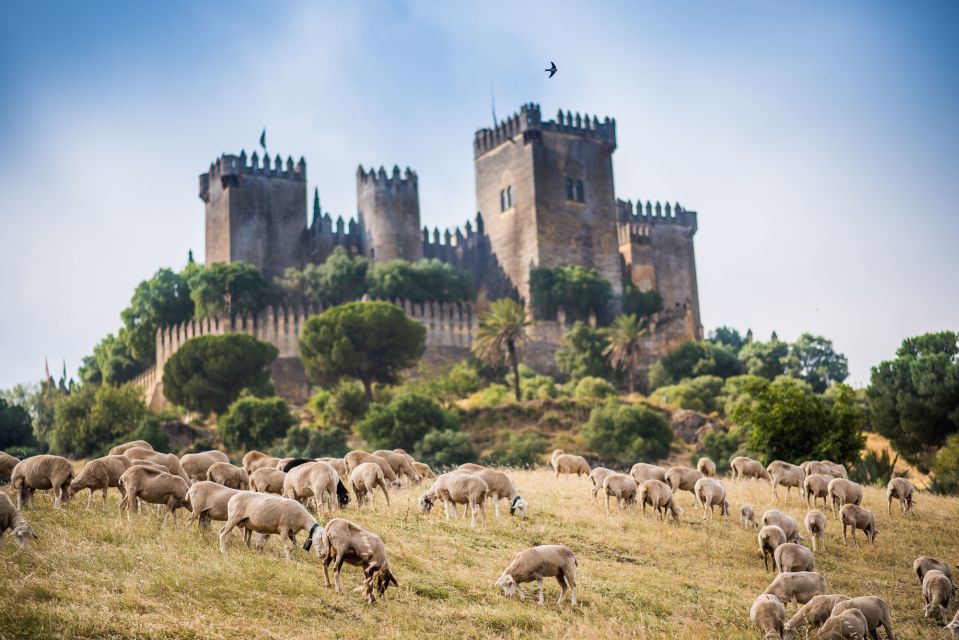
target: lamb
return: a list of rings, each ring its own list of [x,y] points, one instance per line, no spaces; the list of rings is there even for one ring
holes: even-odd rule
[[[900,508],[902,515],[907,515],[912,512],[914,503],[913,500],[914,488],[911,482],[907,478],[897,477],[890,480],[887,486],[886,494],[887,496],[887,511],[891,516],[891,504],[894,499],[898,499],[900,504]]]
[[[872,512],[853,504],[847,504],[842,507],[840,514],[840,518],[843,528],[843,540],[845,545],[847,542],[847,527],[852,529],[852,537],[857,547],[860,545],[856,536],[856,530],[861,528],[871,544],[875,545],[875,539],[878,535],[875,518]]]
[[[726,497],[726,491],[724,486],[720,481],[705,477],[698,479],[694,486],[694,494],[697,500],[702,507],[703,511],[703,520],[711,520],[713,516],[714,507],[718,505],[720,509],[721,516],[729,516],[729,503]],[[707,507],[708,509],[708,519],[707,516]]]
[[[774,563],[780,573],[786,573],[804,571],[815,571],[815,562],[813,554],[809,549],[804,546],[793,543],[785,543],[777,547],[774,552]]]
[[[666,477],[667,469],[659,466],[646,463],[637,463],[631,468],[630,475],[640,484],[646,480],[655,479],[666,483]]]
[[[110,455],[89,461],[70,484],[70,497],[85,489],[90,489],[87,505],[88,510],[95,491],[102,491],[103,509],[107,509],[108,488],[112,487],[119,488],[119,478],[132,464],[131,460],[122,455]]]
[[[190,485],[184,478],[162,471],[141,465],[133,465],[120,476],[119,483],[124,495],[120,503],[120,509],[127,508],[128,514],[128,521],[132,522],[132,514],[138,503],[138,499],[151,504],[166,505],[168,511],[164,514],[161,527],[165,524],[168,517],[172,516],[175,530],[177,526],[176,515],[176,508],[189,508],[187,493]]]
[[[420,482],[421,478],[413,466],[409,455],[386,450],[377,450],[372,453],[385,459],[397,476],[405,476],[409,482],[414,484]]]
[[[867,623],[867,631],[874,639],[878,640],[877,628],[881,625],[885,631],[888,640],[895,640],[891,619],[891,606],[883,599],[876,596],[861,596],[837,603],[834,607],[832,614],[834,616],[848,609],[857,609],[864,615]]]
[[[398,583],[391,571],[384,542],[380,536],[354,523],[341,518],[336,518],[329,521],[322,532],[317,552],[324,564],[324,574],[327,587],[331,586],[328,570],[329,564],[334,563],[334,579],[337,592],[342,592],[340,572],[343,562],[363,568],[366,599],[371,605],[375,600],[374,591],[374,582],[376,595],[382,597],[391,583],[398,587]]]
[[[802,493],[805,497],[808,509],[812,509],[816,507],[816,500],[820,498],[823,500],[823,507],[826,508],[828,495],[828,486],[832,479],[832,476],[821,474],[807,474],[802,486]]]
[[[499,501],[505,499],[510,503],[510,515],[517,515],[524,520],[527,516],[528,501],[521,497],[512,479],[504,472],[492,469],[480,468],[473,473],[484,480],[488,487],[488,498],[493,501],[496,517],[500,517]]]
[[[758,595],[750,609],[750,622],[758,628],[764,639],[769,640],[781,640],[786,616],[786,610],[782,603],[776,596],[769,594]]]
[[[207,479],[207,471],[212,465],[218,462],[229,462],[229,459],[224,452],[210,450],[205,452],[185,454],[180,459],[180,463],[190,480],[190,481],[195,482]]]
[[[913,568],[918,578],[921,587],[925,575],[928,571],[935,569],[940,571],[952,580],[952,575],[950,566],[946,563],[926,555],[918,557],[914,562]]]
[[[799,640],[798,630],[804,626],[821,627],[831,615],[834,606],[839,602],[849,600],[849,596],[838,594],[830,594],[828,595],[816,595],[808,602],[798,609],[796,613],[785,623],[783,636],[784,640]]]
[[[151,450],[153,449],[152,445],[148,442],[144,440],[137,440],[129,442],[114,447],[109,451],[109,455],[123,455],[128,450],[132,448],[141,448]]]
[[[595,499],[596,495],[603,487],[603,481],[609,476],[616,473],[616,472],[605,467],[597,467],[592,469],[589,476],[593,486],[591,493],[591,497]]]
[[[140,447],[134,447],[125,451],[123,455],[132,460],[143,460],[164,466],[170,474],[178,476],[190,483],[190,478],[183,468],[178,457],[173,454],[166,454]]]
[[[452,473],[442,474],[437,478],[429,490],[420,496],[418,509],[420,513],[429,513],[436,500],[442,500],[447,521],[449,520],[451,506],[454,517],[458,517],[455,508],[455,504],[468,504],[472,512],[471,521],[471,527],[476,526],[478,512],[482,513],[485,523],[485,503],[488,491],[488,485],[479,477],[473,474],[458,471]]]
[[[666,482],[674,493],[680,490],[687,491],[694,494],[695,486],[696,482],[704,476],[699,471],[687,467],[675,466],[669,469],[666,474]]]
[[[645,509],[647,504],[651,505],[655,512],[659,515],[660,519],[664,521],[666,516],[667,512],[673,517],[674,521],[678,522],[682,510],[675,505],[673,498],[672,491],[669,485],[664,482],[654,479],[650,479],[643,482],[640,486],[638,500],[642,505],[644,517],[646,513]]]
[[[65,458],[58,456],[45,454],[27,458],[18,463],[11,473],[11,484],[17,496],[17,511],[23,510],[24,503],[33,504],[35,491],[52,489],[54,494],[54,507],[58,509],[63,508],[69,500],[70,496],[69,490],[74,476],[72,464]]]
[[[813,547],[813,551],[817,551],[820,545],[825,551],[825,534],[827,522],[825,514],[821,511],[813,509],[808,511],[804,518],[804,524],[807,531],[811,538]]]
[[[538,603],[544,605],[543,577],[556,577],[561,589],[557,603],[561,603],[565,597],[568,583],[571,593],[571,605],[575,607],[577,603],[577,588],[575,580],[575,574],[578,563],[572,551],[563,545],[540,545],[522,551],[515,556],[495,584],[502,587],[505,596],[511,598],[518,593],[522,601],[525,597],[519,584],[536,580],[539,594]]]
[[[746,478],[770,480],[769,474],[760,462],[744,456],[738,456],[731,459],[730,466],[735,479],[744,479]]]
[[[576,473],[577,477],[583,475],[589,476],[590,471],[590,467],[587,461],[583,457],[566,453],[562,450],[558,449],[553,451],[551,458],[551,464],[555,473],[555,479],[561,474],[571,475]]]
[[[610,516],[609,503],[610,497],[615,497],[618,505],[621,510],[630,505],[635,504],[638,486],[635,480],[630,476],[619,473],[614,473],[607,476],[603,481],[602,487],[606,498],[606,513]]]
[[[436,474],[427,464],[419,462],[414,461],[412,464],[418,475],[420,476],[421,480],[426,479],[436,479]]]
[[[186,523],[189,527],[196,521],[200,529],[205,531],[209,530],[211,520],[224,521],[228,520],[228,504],[230,499],[241,490],[228,487],[213,481],[199,481],[192,485],[187,492],[187,500],[192,512]]]
[[[38,537],[26,520],[5,493],[0,493],[0,542],[7,529],[11,530],[15,542],[20,549],[25,549],[31,539],[38,539]]]
[[[388,507],[390,503],[389,490],[381,468],[376,463],[368,462],[360,464],[354,468],[349,477],[349,481],[353,489],[358,508],[367,502],[375,511],[375,503],[374,492],[377,487],[381,488]]]
[[[814,596],[827,594],[828,590],[826,580],[817,572],[809,571],[805,572],[780,573],[762,593],[775,595],[784,603],[795,602],[803,605],[809,602]]]
[[[10,478],[12,470],[20,461],[20,459],[1,451],[0,452],[0,477],[8,479]]]
[[[933,569],[928,571],[924,577],[922,587],[923,598],[925,603],[924,614],[925,618],[932,618],[940,624],[946,624],[946,610],[955,592],[951,579],[939,570]]]
[[[230,488],[240,490],[249,490],[249,477],[247,473],[243,468],[237,467],[228,462],[217,462],[210,466],[207,472],[206,479]]]
[[[245,471],[250,474],[257,469],[267,467],[276,468],[277,458],[256,450],[252,450],[245,454],[242,460],[242,465]]]
[[[761,528],[757,536],[760,551],[764,561],[764,566],[765,570],[769,571],[769,560],[773,560],[773,568],[776,567],[774,552],[781,545],[786,544],[786,535],[780,527],[775,525],[766,525]]]
[[[716,476],[716,466],[714,462],[707,457],[702,457],[697,463],[697,470],[705,477],[712,477]]]
[[[308,551],[311,546],[321,542],[322,530],[321,526],[302,504],[294,500],[269,494],[250,492],[239,492],[228,500],[228,520],[219,533],[219,545],[221,553],[226,553],[226,539],[232,529],[238,526],[244,529],[244,541],[250,549],[252,534],[257,532],[259,541],[266,535],[278,535],[283,543],[285,556],[291,563],[295,535],[302,530],[308,531],[308,537],[303,549]]]
[[[828,484],[828,493],[834,514],[838,519],[841,506],[848,504],[861,505],[863,496],[863,490],[861,485],[844,478],[835,478]]]
[[[267,467],[262,467],[254,471],[250,476],[250,488],[254,491],[264,493],[269,493],[282,495],[286,473],[278,469]]]
[[[791,488],[796,487],[801,494],[805,477],[805,473],[801,467],[779,460],[775,460],[767,466],[767,472],[771,478],[772,490],[772,499],[778,502],[777,486],[782,486],[787,488],[786,500],[788,500]]]
[[[757,527],[759,526],[755,518],[755,514],[753,508],[748,504],[743,504],[740,509],[741,521],[741,525],[744,529]]]
[[[770,509],[763,513],[761,520],[764,525],[775,525],[780,527],[786,535],[786,542],[800,543],[803,539],[800,534],[799,523],[795,518],[791,517],[776,509]]]
[[[396,488],[400,488],[400,482],[389,463],[384,458],[358,450],[353,450],[344,457],[347,469],[350,472],[360,464],[366,462],[374,462],[380,466],[386,479]]]
[[[334,504],[338,502],[337,497],[337,489],[340,479],[335,469],[327,463],[315,461],[309,461],[289,469],[284,480],[283,497],[297,500],[304,503],[309,497],[314,497],[316,502],[316,513],[318,518],[323,505],[326,505],[331,513],[334,509]]]
[[[814,640],[850,640],[865,639],[868,631],[868,626],[866,618],[860,610],[854,608],[844,610],[830,616],[816,635]]]

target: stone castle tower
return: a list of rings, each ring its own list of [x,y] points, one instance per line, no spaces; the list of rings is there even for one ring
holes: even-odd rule
[[[357,170],[357,189],[358,221],[366,256],[375,262],[402,259],[415,262],[423,258],[422,235],[420,229],[420,216],[416,173],[407,168],[402,175],[398,166],[394,166],[391,176],[381,167],[378,172],[372,169],[367,174],[360,165]]]

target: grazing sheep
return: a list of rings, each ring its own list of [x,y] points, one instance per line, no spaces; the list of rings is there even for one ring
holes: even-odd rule
[[[370,462],[360,464],[354,468],[349,477],[349,481],[355,495],[358,508],[368,503],[375,511],[375,500],[374,493],[378,486],[382,491],[388,507],[390,503],[388,484],[379,465]]]
[[[203,452],[186,454],[180,458],[180,464],[192,482],[204,480],[207,478],[207,471],[212,465],[218,462],[230,462],[225,453],[212,450]]]
[[[954,594],[955,590],[950,578],[939,570],[933,569],[927,572],[923,580],[922,588],[923,598],[925,603],[924,614],[925,618],[932,618],[940,624],[946,624],[946,610]]]
[[[510,505],[510,515],[518,515],[522,518],[527,518],[528,501],[521,497],[514,482],[508,475],[501,471],[481,467],[473,473],[484,480],[488,487],[488,498],[494,503],[495,516],[500,518],[499,501],[506,499]],[[468,465],[461,465],[460,469],[463,467]]]
[[[262,467],[254,471],[250,476],[250,488],[254,491],[264,493],[269,493],[282,495],[286,473],[278,469],[267,467]]]
[[[327,463],[310,460],[287,470],[282,496],[305,503],[309,497],[315,497],[316,507],[316,512],[318,519],[324,504],[332,514],[337,498],[337,489],[340,479],[335,469]]]
[[[774,570],[776,566],[774,553],[777,548],[786,543],[786,536],[782,529],[776,525],[766,525],[761,528],[757,536],[760,551],[764,561],[764,567],[767,572],[769,569],[769,562],[771,559]]]
[[[592,498],[595,498],[597,494],[603,487],[603,481],[610,475],[618,473],[605,467],[597,467],[592,469],[589,476],[593,486],[591,493]]]
[[[245,454],[242,460],[242,465],[245,471],[250,474],[257,469],[267,467],[276,468],[277,458],[256,450],[252,450]]]
[[[406,477],[411,484],[419,483],[421,478],[414,468],[409,455],[386,450],[378,450],[373,452],[373,455],[379,456],[386,460],[393,470],[397,477]]]
[[[817,506],[816,500],[821,498],[823,502],[823,508],[827,508],[828,494],[828,486],[832,479],[832,476],[821,474],[808,474],[803,482],[802,493],[805,497],[808,509],[812,509]]]
[[[153,449],[152,445],[148,442],[143,440],[137,440],[129,442],[114,447],[109,451],[109,455],[123,455],[128,450],[132,448],[141,448],[151,450]]]
[[[278,535],[283,543],[286,558],[291,562],[295,535],[302,530],[309,532],[304,548],[307,552],[313,544],[319,544],[321,540],[322,528],[304,506],[295,500],[263,493],[249,492],[239,492],[228,501],[228,520],[219,533],[219,545],[221,553],[226,553],[226,539],[232,529],[238,526],[244,529],[244,541],[250,549],[252,534],[257,532],[259,542],[265,535]]]
[[[73,466],[65,457],[44,454],[27,458],[18,463],[11,473],[11,485],[17,496],[17,510],[21,511],[26,504],[33,505],[35,491],[52,489],[54,494],[54,507],[59,509],[66,505],[70,497],[70,486],[73,479]]]
[[[759,526],[759,525],[755,518],[755,514],[753,508],[748,504],[743,504],[740,509],[741,521],[741,526],[744,528],[754,528]]]
[[[398,587],[398,583],[391,571],[384,542],[380,536],[354,523],[341,518],[336,518],[329,521],[322,531],[317,553],[323,560],[326,586],[331,586],[328,569],[330,563],[334,563],[334,579],[337,592],[343,591],[339,573],[344,563],[363,567],[366,601],[371,604],[375,601],[374,590],[374,582],[376,595],[382,597],[391,583]]]
[[[877,629],[882,626],[889,640],[895,640],[892,624],[891,607],[884,599],[876,596],[861,596],[837,603],[832,610],[834,616],[848,609],[857,609],[865,616],[868,632],[874,640],[878,640]]]
[[[812,540],[813,551],[817,551],[820,545],[825,551],[825,534],[827,522],[825,514],[821,511],[813,509],[806,512],[804,519],[804,524],[806,529]]]
[[[396,488],[400,488],[400,481],[390,465],[384,458],[358,450],[354,450],[347,454],[344,459],[347,469],[350,472],[360,464],[367,462],[373,462],[380,466],[386,479]]]
[[[777,547],[774,552],[774,563],[780,573],[785,573],[815,570],[815,561],[812,551],[804,546],[793,543],[785,543]]]
[[[959,611],[958,609],[951,622],[945,627],[951,634],[954,639],[959,637]]]
[[[772,501],[778,501],[779,497],[777,491],[777,487],[781,485],[787,489],[786,500],[788,500],[791,488],[796,487],[798,492],[802,493],[805,477],[805,473],[801,467],[779,460],[775,460],[768,465],[766,470],[770,477],[772,488]]]
[[[640,484],[646,480],[655,479],[666,483],[666,477],[667,469],[659,466],[646,463],[637,463],[631,468],[630,475]]]
[[[205,531],[209,530],[211,520],[224,521],[228,520],[228,504],[230,499],[241,490],[228,487],[213,481],[199,481],[192,485],[187,492],[187,499],[192,513],[186,522],[188,527],[197,522],[200,529]]]
[[[826,468],[826,472],[836,478],[848,478],[848,471],[843,465],[826,460],[823,460],[819,463]]]
[[[868,631],[868,624],[865,616],[860,610],[854,608],[841,611],[830,616],[825,622],[815,637],[815,640],[864,640]]]
[[[412,464],[418,475],[420,476],[421,480],[426,479],[436,479],[436,474],[427,464],[419,462],[414,461]]]
[[[891,504],[894,499],[898,499],[900,504],[900,508],[902,515],[907,515],[912,512],[914,504],[913,500],[914,488],[911,482],[907,478],[897,477],[890,480],[887,486],[886,494],[887,496],[887,511],[891,516]]]
[[[703,457],[698,460],[696,469],[705,477],[712,477],[716,476],[716,465],[709,457]]]
[[[131,460],[122,455],[109,455],[88,462],[77,476],[72,481],[70,485],[70,493],[71,497],[75,496],[80,490],[89,489],[90,493],[88,497],[87,508],[89,509],[95,491],[102,491],[103,509],[107,510],[107,494],[110,487],[119,488],[119,478],[132,464]]]
[[[762,593],[775,595],[784,603],[795,602],[803,605],[809,602],[814,596],[826,594],[828,590],[826,580],[817,572],[809,571],[805,572],[780,573]]]
[[[1,451],[0,452],[0,478],[9,479],[13,469],[20,461],[20,459]]]
[[[182,477],[141,465],[133,465],[120,476],[119,485],[124,495],[119,505],[121,510],[126,507],[128,515],[128,521],[132,522],[133,511],[138,505],[138,500],[151,504],[166,505],[167,511],[162,518],[161,527],[165,524],[168,516],[172,516],[175,530],[177,527],[176,508],[190,508],[186,497],[190,484]]]
[[[714,508],[717,504],[720,508],[721,516],[729,516],[729,503],[726,497],[726,491],[724,486],[720,481],[706,477],[698,479],[694,486],[694,495],[701,506],[703,510],[703,521],[712,520]],[[708,519],[707,516],[707,507],[708,509]]]
[[[842,507],[840,514],[840,518],[843,528],[843,540],[845,545],[847,542],[847,527],[852,529],[852,537],[858,548],[859,544],[858,540],[856,536],[856,530],[861,528],[871,544],[875,545],[875,539],[879,533],[876,526],[875,517],[873,513],[854,504],[847,504]]]
[[[481,478],[473,474],[458,471],[439,475],[430,489],[419,497],[418,507],[419,513],[429,513],[437,500],[443,500],[445,517],[449,521],[451,509],[454,517],[458,517],[455,507],[456,504],[468,504],[472,513],[471,526],[475,528],[477,520],[477,512],[481,512],[485,523],[485,503],[488,491],[488,485]]]
[[[539,604],[544,604],[543,577],[556,577],[561,589],[557,603],[561,603],[565,597],[568,582],[571,593],[571,606],[577,606],[577,588],[575,580],[575,574],[578,563],[572,551],[563,545],[540,545],[522,551],[515,556],[495,584],[502,587],[505,595],[510,598],[518,593],[522,601],[525,597],[519,584],[536,580],[538,586]]]
[[[801,462],[799,466],[807,476],[815,474],[822,474],[832,477],[827,466],[818,461],[810,461]]]
[[[786,542],[798,543],[804,540],[800,534],[799,522],[794,518],[776,509],[771,509],[764,512],[761,520],[764,525],[775,525],[780,527],[786,535]]]
[[[664,482],[654,479],[650,479],[643,482],[640,486],[638,500],[642,506],[644,517],[646,514],[646,505],[649,504],[659,516],[664,522],[667,512],[678,523],[679,517],[683,510],[675,505],[672,492],[670,486]]]
[[[731,459],[730,466],[735,479],[744,479],[746,478],[770,480],[769,474],[760,462],[744,456],[738,456]]]
[[[349,471],[345,461],[343,458],[321,457],[314,460],[321,462],[325,462],[333,467],[339,475],[341,479],[345,479],[349,477]]]
[[[479,471],[486,470],[488,467],[474,463],[465,463],[460,465],[457,468],[458,471],[465,471],[471,473],[475,473]]]
[[[946,563],[926,555],[917,558],[913,564],[913,568],[918,578],[921,587],[925,574],[929,571],[935,569],[940,571],[952,580],[952,575],[950,566]]]
[[[669,469],[666,474],[666,482],[670,487],[674,494],[680,490],[687,491],[693,494],[695,500],[695,483],[704,476],[698,471],[689,467],[675,466]]]
[[[0,493],[0,543],[7,529],[11,530],[15,542],[20,549],[25,549],[31,539],[37,539],[38,537],[23,516],[5,493]]]
[[[781,640],[786,618],[786,610],[782,603],[776,596],[769,594],[758,595],[750,609],[750,621],[763,635],[764,640]]]
[[[863,496],[863,490],[861,485],[844,478],[835,478],[828,484],[828,493],[835,517],[839,518],[839,512],[842,506],[848,504],[861,505]]]
[[[839,602],[849,600],[849,596],[838,594],[816,595],[801,607],[797,611],[784,625],[783,640],[798,640],[799,636],[798,632],[803,626],[818,627],[823,625],[830,616],[835,605]]]
[[[560,474],[565,474],[570,475],[575,473],[578,477],[582,475],[589,476],[590,471],[590,467],[587,461],[583,457],[566,453],[558,449],[551,454],[551,464],[555,473],[555,478],[558,478]]]
[[[631,505],[635,504],[638,486],[635,480],[630,476],[619,473],[614,473],[604,478],[602,486],[605,497],[607,515],[610,515],[609,504],[610,497],[615,497],[618,505],[621,510]]]
[[[143,460],[164,466],[170,474],[178,476],[189,482],[191,481],[188,475],[183,468],[178,457],[173,454],[166,454],[140,447],[133,447],[124,452],[123,455],[132,460]]]
[[[206,479],[230,488],[240,490],[249,490],[249,477],[247,473],[243,468],[235,466],[228,462],[217,462],[210,466],[207,472]]]

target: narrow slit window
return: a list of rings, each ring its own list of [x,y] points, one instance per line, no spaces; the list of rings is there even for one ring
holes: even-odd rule
[[[582,180],[577,180],[575,184],[575,200],[578,202],[584,202],[584,188]]]

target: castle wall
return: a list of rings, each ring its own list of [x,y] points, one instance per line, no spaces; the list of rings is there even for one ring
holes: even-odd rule
[[[343,247],[351,255],[364,254],[362,238],[357,222],[352,218],[347,222],[339,215],[334,222],[329,213],[324,213],[320,208],[318,191],[315,191],[314,199],[312,223],[305,233],[303,240],[303,264],[321,264],[327,259],[336,247]]]
[[[377,173],[372,169],[367,174],[361,165],[357,171],[357,189],[358,221],[366,256],[376,262],[385,262],[396,259],[402,259],[414,262],[423,258],[420,224],[417,177],[408,167],[403,175],[395,165],[389,177],[382,166]]]

